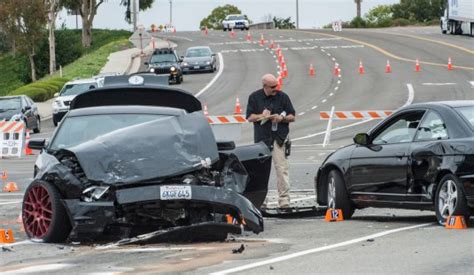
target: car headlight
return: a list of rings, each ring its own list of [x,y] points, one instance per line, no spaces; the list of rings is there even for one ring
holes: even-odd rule
[[[187,62],[183,62],[183,66],[188,66],[188,63]]]
[[[210,61],[206,61],[206,64],[209,65],[212,63]]]
[[[150,72],[154,73],[156,71],[154,70],[156,69],[152,68],[151,67]]]
[[[175,67],[171,67],[170,70],[172,72],[176,71],[176,68]]]
[[[83,198],[82,196],[83,201],[88,202],[96,201],[103,197],[106,194],[110,187],[108,186],[92,186],[87,188],[82,192]]]
[[[53,102],[53,108],[58,108],[62,107],[62,102],[60,100],[56,100],[54,101]]]

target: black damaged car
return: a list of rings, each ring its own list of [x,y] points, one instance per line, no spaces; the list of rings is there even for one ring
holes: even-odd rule
[[[439,223],[444,225],[448,216],[461,215],[468,220],[474,208],[474,101],[450,101],[415,104],[402,108],[367,133],[357,134],[354,138],[355,144],[342,148],[328,156],[320,168],[315,179],[318,203],[333,208],[341,209],[345,219],[351,218],[355,208],[374,207],[403,208],[408,209],[434,210]]]
[[[71,108],[49,142],[37,139],[30,141],[30,147],[43,150],[36,161],[34,179],[25,192],[22,211],[23,224],[28,237],[45,242],[63,242],[67,240],[82,240],[121,239],[158,231],[171,234],[176,229],[180,234],[167,235],[166,240],[172,240],[171,235],[181,241],[208,240],[224,240],[229,232],[238,234],[245,230],[257,233],[263,231],[263,219],[259,209],[266,195],[272,155],[263,143],[236,147],[232,141],[217,141],[201,109],[201,103],[193,95],[178,89],[146,83],[154,77],[137,75],[132,77],[120,76],[127,84],[106,86],[77,96],[71,104]]]

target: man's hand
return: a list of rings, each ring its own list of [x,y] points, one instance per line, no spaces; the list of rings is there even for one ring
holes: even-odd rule
[[[271,121],[274,122],[275,122],[279,123],[283,121],[283,116],[281,115],[275,114],[271,116],[270,117]]]

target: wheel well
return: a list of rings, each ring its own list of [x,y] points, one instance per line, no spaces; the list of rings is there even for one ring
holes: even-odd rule
[[[447,175],[450,174],[452,174],[452,172],[448,170],[441,170],[438,174],[435,181],[434,186],[433,195],[432,197],[434,203],[436,196],[436,195],[438,191],[439,184],[442,178]]]
[[[317,182],[321,183],[326,182],[329,172],[333,170],[336,170],[342,174],[340,168],[337,166],[333,164],[328,164],[322,169],[318,179],[317,178]],[[327,186],[323,184],[318,185],[322,188],[318,189],[317,187],[317,195],[316,193],[319,202],[327,204]]]

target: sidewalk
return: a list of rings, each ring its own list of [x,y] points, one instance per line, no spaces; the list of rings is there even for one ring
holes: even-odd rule
[[[139,71],[140,67],[144,62],[143,57],[141,57],[141,50],[137,48],[133,48],[125,50],[116,52],[109,55],[108,60],[104,67],[101,69],[100,74],[111,74],[109,73],[129,74],[134,73]],[[52,103],[54,100],[54,98],[44,102],[40,102],[36,103],[40,116],[42,120],[46,120],[52,117]],[[178,46],[175,43],[162,40],[163,39],[155,38],[155,48],[170,47],[168,46],[174,47]],[[143,50],[145,57],[150,54],[154,51],[151,44]]]

